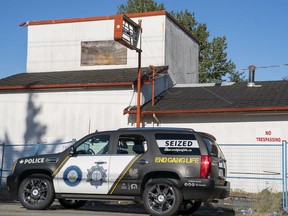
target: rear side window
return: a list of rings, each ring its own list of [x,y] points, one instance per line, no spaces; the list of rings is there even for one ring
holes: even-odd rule
[[[212,156],[215,156],[219,158],[223,158],[224,160],[224,156],[221,150],[215,141],[209,138],[205,137],[203,137],[203,139],[206,145],[209,152]]]
[[[161,153],[165,155],[200,155],[200,151],[198,143],[196,138],[194,134],[186,134],[160,133],[156,133],[155,136],[157,144]]]
[[[142,154],[146,152],[147,150],[147,143],[145,139],[142,135],[120,135],[119,137],[117,149],[117,154],[130,154],[128,155],[135,154]]]

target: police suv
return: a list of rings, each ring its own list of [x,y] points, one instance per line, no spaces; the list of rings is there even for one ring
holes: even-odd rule
[[[226,179],[226,161],[222,152],[216,143],[214,137],[209,134],[195,131],[191,129],[175,128],[125,128],[113,131],[96,132],[86,136],[61,153],[20,158],[16,161],[11,174],[7,179],[7,185],[12,194],[17,195],[22,205],[28,209],[39,210],[48,208],[56,197],[65,208],[78,208],[84,205],[87,200],[128,200],[143,201],[145,208],[151,215],[164,216],[174,215],[179,211],[187,213],[193,213],[199,208],[202,202],[207,202],[228,197],[230,190],[230,184]]]

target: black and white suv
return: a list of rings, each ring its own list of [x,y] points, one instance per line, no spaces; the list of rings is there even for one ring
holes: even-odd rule
[[[56,197],[65,208],[77,208],[83,206],[87,200],[132,200],[143,201],[145,208],[151,215],[164,216],[175,215],[179,210],[192,213],[200,207],[201,203],[225,198],[229,195],[230,185],[226,178],[226,161],[213,136],[209,134],[195,131],[191,129],[173,128],[128,128],[112,131],[96,132],[86,136],[61,153],[46,155],[41,155],[18,159],[15,163],[12,173],[7,179],[7,185],[12,194],[17,195],[22,205],[28,209],[40,210],[48,208]]]

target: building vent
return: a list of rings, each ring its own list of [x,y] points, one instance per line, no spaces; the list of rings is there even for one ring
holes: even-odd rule
[[[251,65],[247,68],[249,68],[249,76],[248,85],[246,86],[250,87],[254,87],[255,85],[255,81],[254,83],[255,79],[255,68],[257,68],[253,65]]]
[[[248,65],[249,71],[249,77],[247,86],[250,87],[261,87],[261,85],[256,85],[255,82],[255,72],[256,66],[252,65],[250,65],[249,67]]]

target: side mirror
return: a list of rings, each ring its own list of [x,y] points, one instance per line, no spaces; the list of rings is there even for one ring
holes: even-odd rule
[[[69,152],[69,156],[72,157],[75,155],[75,149],[73,145],[71,148],[70,146]]]

